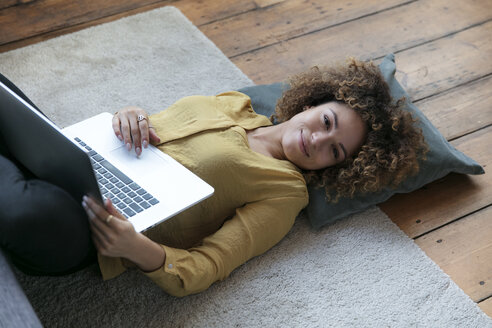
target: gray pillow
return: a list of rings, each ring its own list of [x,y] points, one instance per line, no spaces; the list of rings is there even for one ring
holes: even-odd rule
[[[405,109],[411,112],[414,117],[418,119],[429,148],[426,158],[421,164],[418,174],[408,178],[395,189],[386,188],[377,193],[355,195],[354,198],[342,198],[336,203],[326,202],[324,189],[308,186],[310,201],[306,209],[309,220],[314,228],[319,228],[324,225],[335,221],[353,213],[358,212],[370,206],[383,202],[396,193],[406,193],[417,189],[452,172],[467,174],[483,174],[484,170],[479,164],[450,145],[440,133],[417,107],[409,100],[410,98],[395,78],[396,67],[393,54],[389,54],[380,63],[379,68],[390,89],[391,95],[395,101],[405,96]],[[288,85],[280,83],[276,83],[268,85],[261,85],[243,88],[239,90],[251,97],[253,109],[258,113],[268,117],[274,113],[276,102]]]

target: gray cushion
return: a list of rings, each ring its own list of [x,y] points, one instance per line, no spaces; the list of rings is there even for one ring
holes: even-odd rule
[[[42,327],[42,326],[33,309],[22,289],[11,270],[9,263],[6,259],[1,249],[0,250],[0,328],[7,327]]]
[[[479,164],[450,145],[446,140],[418,108],[409,100],[410,98],[395,78],[396,67],[393,54],[389,54],[380,63],[379,68],[385,80],[389,84],[391,95],[396,100],[406,96],[405,109],[411,112],[414,117],[419,119],[419,123],[429,147],[429,151],[426,156],[426,160],[422,162],[418,174],[408,178],[395,189],[386,188],[377,193],[357,195],[353,198],[342,198],[336,203],[326,203],[324,190],[308,186],[310,201],[306,210],[309,219],[313,227],[317,228],[386,200],[396,193],[406,193],[417,189],[452,172],[467,174],[484,174],[483,168]],[[280,83],[276,83],[268,85],[261,85],[243,88],[239,90],[251,97],[253,109],[258,113],[269,117],[274,111],[276,102],[288,85]]]

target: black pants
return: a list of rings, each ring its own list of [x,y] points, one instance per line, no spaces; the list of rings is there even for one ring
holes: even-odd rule
[[[67,274],[78,270],[94,261],[96,253],[91,239],[87,215],[81,205],[76,201],[64,190],[56,186],[36,178],[33,174],[14,158],[3,143],[0,130],[0,246],[9,256],[14,264],[25,273],[35,275],[58,275]],[[35,105],[9,80],[0,74],[0,81],[37,109]]]

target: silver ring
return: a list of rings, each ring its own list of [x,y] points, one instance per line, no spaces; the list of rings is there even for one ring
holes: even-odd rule
[[[144,120],[148,120],[147,119],[143,114],[142,116],[141,114],[137,116],[137,122],[140,122]]]

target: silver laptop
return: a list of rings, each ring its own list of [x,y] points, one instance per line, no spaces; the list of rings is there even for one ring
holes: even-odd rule
[[[168,155],[150,144],[138,158],[133,150],[129,152],[114,134],[111,123],[113,114],[103,113],[61,130],[51,121],[0,82],[0,133],[9,151],[25,166],[38,177],[57,185],[69,192],[77,201],[81,201],[83,195],[90,195],[101,201],[109,197],[120,211],[134,226],[137,231],[141,232],[175,215],[212,195],[214,191],[212,187]]]

